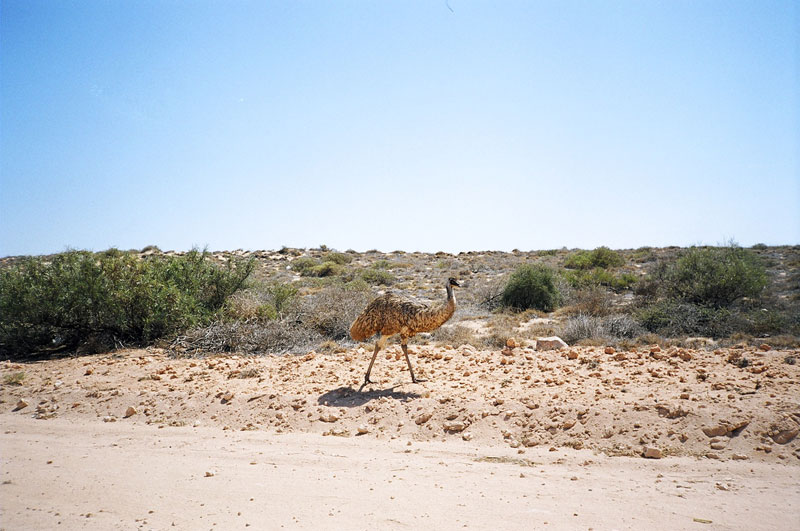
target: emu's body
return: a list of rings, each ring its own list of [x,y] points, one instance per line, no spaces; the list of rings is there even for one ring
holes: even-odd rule
[[[350,330],[351,337],[355,340],[362,341],[378,334],[373,355],[366,374],[364,384],[373,383],[368,379],[379,350],[383,347],[390,336],[400,334],[401,347],[405,355],[413,383],[420,381],[414,375],[408,354],[407,341],[417,333],[433,331],[446,322],[454,313],[456,306],[453,286],[460,286],[455,279],[451,278],[446,283],[447,299],[442,303],[429,306],[392,294],[385,294],[372,301],[352,324]]]

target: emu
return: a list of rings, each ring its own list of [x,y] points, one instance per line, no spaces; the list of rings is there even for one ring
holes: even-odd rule
[[[408,354],[407,341],[417,333],[433,331],[445,323],[455,313],[456,303],[453,288],[461,285],[452,277],[447,280],[445,285],[447,297],[444,303],[430,305],[422,304],[394,294],[385,294],[373,300],[357,318],[350,327],[350,336],[357,341],[362,341],[378,334],[373,354],[361,388],[372,382],[369,377],[379,350],[384,347],[389,337],[400,333],[401,347],[405,355],[412,381],[416,383],[426,380],[416,378]]]

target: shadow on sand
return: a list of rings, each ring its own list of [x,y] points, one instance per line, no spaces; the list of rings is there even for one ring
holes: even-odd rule
[[[398,391],[394,390],[396,386],[385,389],[360,391],[351,387],[340,387],[322,394],[318,399],[318,404],[339,407],[357,407],[379,398],[386,397],[397,400],[403,401],[407,401],[419,398],[421,395],[412,392]]]

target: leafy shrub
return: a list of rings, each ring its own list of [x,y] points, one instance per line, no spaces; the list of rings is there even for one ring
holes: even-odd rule
[[[604,269],[622,266],[625,262],[624,258],[617,252],[612,250],[605,246],[601,246],[591,251],[580,250],[568,256],[565,262],[565,267],[572,269],[591,269],[600,268]]]
[[[362,271],[360,275],[363,280],[372,285],[391,285],[395,279],[394,275],[386,271],[370,268],[369,268]]]
[[[748,249],[744,249],[734,244],[725,247],[691,248],[681,256],[667,269],[664,280],[667,294],[670,298],[681,300],[691,303],[716,307],[725,307],[744,297],[757,297],[767,284],[767,275],[764,267],[757,255]]]
[[[517,310],[535,309],[545,311],[552,311],[560,304],[561,298],[556,286],[556,275],[549,267],[538,265],[522,265],[513,272],[502,293],[501,302],[503,306]]]
[[[346,271],[345,267],[337,263],[329,261],[326,261],[321,264],[313,267],[307,272],[313,276],[320,277],[337,276],[342,274]]]
[[[311,272],[313,268],[319,265],[318,261],[311,257],[303,256],[295,259],[291,261],[290,266],[292,270],[298,273],[303,276],[308,276],[312,274]]]
[[[347,265],[353,261],[353,257],[347,254],[338,252],[328,252],[324,257],[323,262],[331,262],[335,264],[342,265]]]
[[[598,267],[590,270],[585,269],[579,270],[567,270],[562,273],[564,277],[573,287],[580,288],[584,288],[594,286],[604,286],[612,288],[616,291],[620,291],[631,288],[638,280],[635,275],[628,273],[624,273],[617,275],[603,268]]]
[[[240,289],[254,267],[254,261],[240,262],[230,261],[222,268],[208,260],[208,253],[194,250],[183,256],[153,256],[142,260],[135,254],[112,250],[100,253],[72,251],[45,258],[35,257],[0,272],[0,351],[5,356],[20,356],[47,351],[75,348],[85,342],[95,342],[99,348],[112,346],[113,341],[139,343],[146,342],[209,320],[231,294]]]

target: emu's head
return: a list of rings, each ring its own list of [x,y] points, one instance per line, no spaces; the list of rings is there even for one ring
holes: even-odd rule
[[[451,276],[448,280],[447,285],[450,286],[460,287],[460,285],[456,279],[452,277]]]

